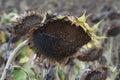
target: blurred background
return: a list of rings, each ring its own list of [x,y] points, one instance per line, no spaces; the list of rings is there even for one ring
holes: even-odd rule
[[[88,13],[92,13],[103,12],[102,10],[104,6],[104,9],[110,10],[110,8],[116,8],[118,11],[120,8],[119,9],[120,5],[120,3],[119,5],[120,1],[118,0],[96,0],[98,1],[92,0],[89,1],[85,0],[71,0],[67,1],[61,0],[48,0],[50,1],[44,0],[36,0],[32,1],[26,0],[0,0],[0,11],[1,11],[0,13],[6,12],[10,12],[14,9],[15,9],[19,12],[23,12],[24,10],[33,9],[33,10],[41,12],[43,14],[48,11],[50,10],[51,11],[55,13],[66,14],[70,14],[78,16],[80,16],[80,14],[83,10],[87,10]]]
[[[52,11],[50,12],[59,14],[63,15],[66,15],[81,16],[84,11],[86,11],[88,16],[87,22],[91,25],[95,24],[101,20],[103,19],[103,21],[96,32],[97,35],[104,35],[108,38],[101,40],[101,46],[102,51],[99,51],[97,48],[95,52],[93,51],[88,49],[88,52],[87,51],[85,52],[92,54],[90,55],[97,54],[103,54],[98,56],[100,57],[96,59],[91,61],[81,60],[78,56],[78,59],[70,62],[65,68],[61,67],[53,68],[50,73],[51,73],[48,78],[47,69],[42,70],[42,74],[40,71],[41,71],[41,66],[35,65],[34,66],[30,64],[33,60],[33,51],[27,47],[23,48],[20,52],[21,54],[15,59],[14,64],[21,66],[30,74],[31,80],[43,80],[42,76],[46,77],[47,76],[46,80],[88,80],[87,78],[85,79],[80,79],[82,73],[85,69],[98,66],[101,65],[106,65],[110,68],[109,69],[106,80],[120,80],[120,0],[0,0],[0,76],[1,76],[5,65],[5,61],[8,57],[9,55],[6,56],[6,50],[8,45],[8,41],[10,37],[10,33],[7,30],[7,28],[11,19],[15,15],[19,15],[23,13],[27,10],[32,10],[38,12],[40,15],[44,16],[47,12]],[[19,69],[16,69],[9,72],[12,74],[8,75],[8,80],[28,80],[26,74],[23,70]],[[14,49],[23,39],[18,40],[18,38],[15,38],[10,45],[9,53],[10,51],[11,53]],[[55,70],[56,71],[57,71],[59,79],[54,78],[55,74],[53,74]],[[44,64],[47,65],[46,61]]]

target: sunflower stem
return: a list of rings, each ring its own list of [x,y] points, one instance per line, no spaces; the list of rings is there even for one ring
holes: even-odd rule
[[[7,72],[8,68],[9,70],[10,65],[14,60],[19,53],[18,52],[22,47],[23,49],[23,47],[28,45],[28,40],[25,40],[25,41],[19,44],[14,50],[9,57],[5,67],[2,75],[0,80],[4,80],[6,76]]]

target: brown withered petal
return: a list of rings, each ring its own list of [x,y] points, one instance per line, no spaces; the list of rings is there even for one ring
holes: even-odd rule
[[[40,24],[43,18],[37,13],[33,11],[26,11],[23,15],[18,18],[17,21],[13,22],[12,23],[11,28],[12,28],[11,32],[15,35],[19,36],[20,37],[26,35],[31,28],[35,27],[36,24]]]
[[[91,37],[89,36],[87,32],[85,32],[83,28],[79,26],[78,26],[68,19],[68,17],[63,17],[65,18],[60,19],[56,17],[54,17],[54,18],[46,20],[46,22],[36,30],[34,32],[32,37],[34,45],[37,49],[39,51],[38,55],[42,54],[42,55],[46,57],[50,60],[56,61],[61,63],[62,62],[68,58],[72,56],[77,52],[80,47],[86,44],[91,41]]]
[[[108,68],[105,66],[100,66],[100,67],[93,69],[92,69],[85,73],[83,73],[81,77],[83,77],[80,79],[85,80],[106,80],[108,72]]]
[[[84,49],[80,50],[80,53],[77,58],[78,59],[82,61],[91,61],[98,60],[102,55],[103,49],[101,48],[91,47],[93,48],[89,48],[86,50],[83,48]]]

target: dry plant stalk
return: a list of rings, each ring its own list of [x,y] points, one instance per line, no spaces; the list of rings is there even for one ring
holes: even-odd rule
[[[19,54],[19,50],[25,46],[29,45],[28,44],[28,40],[25,40],[25,41],[19,44],[14,50],[9,57],[5,67],[2,75],[0,80],[4,80],[6,76],[7,72],[7,68],[8,70],[10,66],[11,63],[12,65],[12,63],[18,54]]]

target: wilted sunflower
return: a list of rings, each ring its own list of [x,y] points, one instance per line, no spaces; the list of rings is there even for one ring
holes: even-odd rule
[[[94,31],[98,26],[100,22],[92,27],[91,25],[91,27],[86,23],[86,19],[85,12],[81,17],[67,16],[55,15],[57,16],[50,15],[48,14],[45,19],[42,25],[41,25],[36,29],[33,31],[32,31],[33,33],[30,38],[31,45],[32,43],[33,45],[33,49],[34,47],[37,51],[37,57],[40,57],[41,59],[41,55],[44,58],[46,58],[51,61],[56,61],[60,63],[66,62],[69,58],[73,57],[82,46],[87,44],[87,43],[91,42],[96,45],[97,39],[101,38],[97,36],[94,33]]]
[[[81,60],[82,61],[93,61],[97,60],[102,56],[103,50],[104,49],[97,47],[91,45],[93,44],[86,44],[88,45],[84,45],[81,49],[80,47],[79,54],[77,57],[77,59]],[[92,46],[89,46],[90,45]]]
[[[43,16],[41,16],[37,13],[33,11],[26,11],[26,12],[17,17],[16,19],[12,20],[11,24],[12,25],[8,28],[11,33],[17,36],[21,37],[26,35],[32,28],[37,26],[39,23],[39,26],[43,18],[41,17]]]
[[[79,49],[80,48],[88,43],[92,43],[94,45],[97,43],[97,39],[102,38],[97,36],[94,33],[94,31],[98,26],[100,22],[93,26],[89,26],[86,22],[86,18],[85,13],[80,17],[69,16],[65,16],[57,15],[47,14],[44,18],[42,17],[37,13],[33,11],[27,11],[22,15],[15,21],[12,24],[12,29],[10,29],[11,33],[15,34],[15,35],[20,37],[28,35],[27,36],[28,39],[29,37],[29,41],[30,45],[29,46],[35,49],[35,52],[37,52],[37,57],[41,58],[42,60],[41,56],[50,60],[51,61],[56,61],[60,63],[61,63],[64,61],[66,61],[70,58],[75,56]]]
[[[106,66],[99,66],[99,67],[92,69],[88,69],[90,70],[85,72],[81,75],[81,79],[79,80],[106,80],[108,72],[108,67]]]

